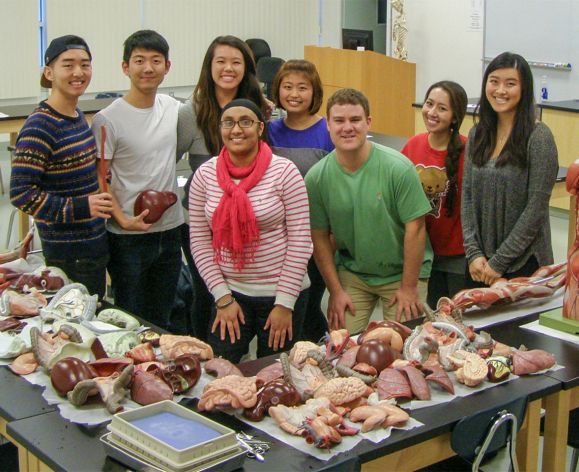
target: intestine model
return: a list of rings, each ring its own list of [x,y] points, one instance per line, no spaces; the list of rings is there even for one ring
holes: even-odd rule
[[[575,206],[576,225],[575,226],[575,239],[573,245],[569,248],[565,290],[563,308],[563,317],[568,319],[579,320],[579,262],[579,200],[577,200]],[[575,160],[568,169],[566,180],[566,188],[569,193],[575,196],[579,193],[579,160]]]

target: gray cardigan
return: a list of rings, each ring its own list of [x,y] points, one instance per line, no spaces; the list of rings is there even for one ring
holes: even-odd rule
[[[211,158],[205,144],[204,137],[197,125],[196,118],[191,99],[189,99],[180,105],[178,116],[177,133],[177,159],[179,160],[185,152],[189,152],[189,163],[193,173],[202,164]]]
[[[467,145],[463,182],[461,209],[465,253],[469,263],[479,256],[487,257],[490,267],[500,274],[513,272],[521,268],[534,255],[540,266],[553,264],[549,216],[549,201],[558,171],[557,149],[552,133],[544,123],[537,123],[529,139],[527,147],[527,168],[523,169],[511,164],[495,167],[495,160],[491,159],[481,168],[472,164],[471,152],[475,128],[471,129]]]

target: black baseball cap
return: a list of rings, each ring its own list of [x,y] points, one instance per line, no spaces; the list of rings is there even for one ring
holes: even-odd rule
[[[45,65],[49,65],[54,60],[61,54],[66,51],[72,49],[81,49],[86,51],[91,61],[93,59],[89,48],[85,40],[78,36],[74,35],[65,35],[52,40],[45,52],[44,59]],[[43,88],[51,88],[52,84],[42,73],[40,83]]]

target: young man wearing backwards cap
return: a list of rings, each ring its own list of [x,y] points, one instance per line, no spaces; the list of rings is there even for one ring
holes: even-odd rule
[[[42,102],[27,119],[17,138],[15,154],[12,163],[10,194],[12,204],[24,212],[34,217],[39,233],[47,266],[58,266],[74,281],[83,283],[92,295],[96,293],[102,298],[105,293],[108,249],[105,221],[112,214],[112,199],[108,193],[99,193],[96,160],[97,155],[95,140],[83,114],[77,106],[79,98],[89,85],[92,76],[91,53],[85,41],[78,36],[68,35],[53,39],[45,53],[45,67],[41,77],[41,86],[52,89],[49,98]]]
[[[108,267],[111,278],[116,305],[161,327],[167,329],[181,268],[180,226],[185,222],[180,205],[173,205],[164,212],[159,220],[151,224],[145,221],[148,209],[134,216],[134,204],[140,192],[150,189],[177,193],[176,170],[177,121],[179,102],[168,95],[156,94],[170,67],[168,43],[158,32],[143,29],[131,35],[124,43],[122,70],[130,80],[130,89],[125,96],[116,100],[94,117],[92,127],[99,138],[104,125],[106,131],[105,154],[111,173],[111,193],[113,197],[113,216],[107,224],[111,259]]]

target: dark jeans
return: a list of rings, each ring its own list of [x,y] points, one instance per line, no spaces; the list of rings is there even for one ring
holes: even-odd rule
[[[524,277],[532,275],[539,267],[539,265],[535,257],[531,256],[527,262],[518,270],[510,273],[506,273],[501,276],[506,279],[511,279],[517,277]],[[466,283],[465,288],[483,288],[488,286],[483,283],[474,281],[471,276],[467,266],[466,275],[465,273]]]
[[[170,230],[152,233],[121,235],[109,232],[110,262],[108,267],[116,305],[164,329],[170,329],[169,321],[179,277],[181,264],[180,229],[175,228]]]
[[[219,327],[213,333],[209,333],[208,342],[212,347],[216,357],[223,357],[234,363],[238,363],[243,355],[247,353],[252,339],[257,335],[258,341],[257,357],[269,356],[277,352],[268,346],[269,330],[265,331],[263,328],[270,313],[274,306],[275,297],[253,297],[234,292],[233,295],[243,311],[245,318],[245,324],[240,324],[241,338],[232,345],[228,335],[223,342],[219,336]],[[293,340],[289,341],[286,337],[284,350],[289,350],[300,337],[300,333],[307,304],[308,290],[303,290],[297,300],[292,317]],[[213,306],[209,330],[216,318],[216,310]]]
[[[193,300],[191,308],[190,318],[187,322],[189,334],[207,342],[207,338],[214,300],[199,272],[197,269],[192,256],[190,246],[189,227],[186,223],[181,226],[181,245],[186,258],[188,267],[191,275],[193,291]]]
[[[432,271],[428,281],[427,304],[434,310],[438,301],[442,297],[447,297],[451,298],[458,292],[466,287],[465,275],[433,270]]]
[[[326,286],[323,278],[317,267],[313,257],[308,262],[308,273],[311,283],[309,290],[309,297],[300,340],[307,340],[316,343],[323,337],[328,330],[328,325],[327,320],[321,309],[321,303]]]
[[[71,280],[82,284],[87,288],[90,294],[97,294],[99,299],[103,299],[106,293],[106,271],[109,260],[109,254],[96,258],[68,259],[60,259],[46,258],[45,262],[47,266],[54,266],[62,269]]]

